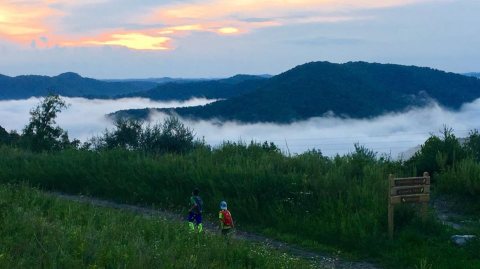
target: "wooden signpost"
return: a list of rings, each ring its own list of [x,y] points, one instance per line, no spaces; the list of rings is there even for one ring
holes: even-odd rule
[[[422,203],[422,217],[425,219],[428,207],[428,203],[430,199],[430,178],[429,173],[425,172],[422,177],[396,178],[392,175],[389,176],[389,190],[388,213],[388,223],[389,235],[390,239],[393,239],[394,223],[394,209],[395,205],[406,203]]]

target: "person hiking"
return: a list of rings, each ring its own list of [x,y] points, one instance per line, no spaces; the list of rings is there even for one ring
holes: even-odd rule
[[[195,224],[197,227],[198,233],[200,233],[203,231],[202,216],[203,206],[203,202],[199,195],[199,190],[195,188],[192,192],[192,196],[190,198],[190,206],[188,218],[189,226],[191,231],[194,232],[195,230]]]
[[[223,200],[220,204],[220,208],[219,217],[221,233],[222,235],[226,236],[232,233],[234,228],[233,218],[232,217],[230,212],[227,208],[227,203]]]

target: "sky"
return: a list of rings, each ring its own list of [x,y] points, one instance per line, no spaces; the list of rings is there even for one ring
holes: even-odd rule
[[[313,148],[320,150],[326,156],[342,155],[353,151],[355,142],[381,155],[406,159],[413,153],[412,149],[423,143],[432,134],[440,135],[440,131],[446,126],[453,129],[457,137],[466,137],[471,130],[479,128],[478,121],[471,120],[480,118],[480,98],[471,103],[464,104],[459,111],[451,111],[433,103],[423,108],[417,108],[401,113],[391,113],[371,119],[345,119],[334,117],[324,117],[314,118],[289,124],[260,123],[250,124],[235,122],[220,122],[213,120],[194,121],[186,119],[181,119],[184,124],[192,129],[198,139],[203,139],[212,146],[217,146],[226,141],[236,142],[241,141],[248,143],[253,140],[259,142],[267,141],[275,143],[286,154],[298,154]],[[215,100],[194,99],[183,102],[158,102],[140,98],[130,98],[111,100],[91,100],[80,98],[64,98],[69,107],[58,115],[57,124],[64,129],[68,131],[70,138],[77,138],[84,142],[93,137],[101,135],[107,129],[113,128],[113,123],[104,115],[121,109],[132,108],[189,106],[205,104]],[[39,97],[21,100],[10,100],[0,101],[0,114],[1,124],[5,129],[21,131],[28,122],[29,118],[29,111],[40,102]],[[149,123],[161,122],[166,118],[165,114],[151,113]]]
[[[24,74],[57,75],[69,70],[85,76],[96,78],[198,77],[227,77],[238,73],[259,74],[277,74],[309,61],[325,60],[335,62],[362,61],[425,66],[455,72],[480,71],[480,35],[478,29],[480,22],[480,1],[476,0],[161,0],[0,0],[0,73],[10,76]]]

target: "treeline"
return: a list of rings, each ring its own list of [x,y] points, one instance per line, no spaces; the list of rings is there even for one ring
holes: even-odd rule
[[[92,138],[83,144],[77,139],[70,140],[67,132],[57,125],[55,119],[60,112],[68,107],[64,100],[57,95],[49,95],[43,99],[39,105],[30,111],[30,118],[29,122],[19,134],[14,130],[9,133],[0,125],[0,145],[2,144],[16,147],[34,152],[50,152],[71,149],[93,150],[97,151],[101,150],[120,149],[134,150],[157,154],[171,152],[180,153],[184,153],[191,150],[196,146],[204,145],[204,143],[194,140],[194,135],[193,131],[187,127],[176,118],[174,117],[167,118],[163,123],[157,123],[152,125],[143,123],[142,121],[130,119],[129,120],[119,119],[115,121],[113,130],[107,130],[100,136]]]

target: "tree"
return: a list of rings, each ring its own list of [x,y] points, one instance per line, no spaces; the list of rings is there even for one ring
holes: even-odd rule
[[[0,127],[0,144],[8,144],[10,141],[10,136],[8,132],[1,126]]]
[[[477,161],[480,161],[480,134],[478,130],[472,130],[469,134],[468,138],[463,146],[468,155],[473,158]]]
[[[142,133],[142,122],[138,120],[130,119],[126,119],[118,118],[114,123],[115,129],[111,132],[107,130],[104,136],[104,141],[106,148],[111,149],[115,148],[138,149],[140,137]]]
[[[92,140],[86,147],[92,146],[97,149],[103,149],[122,148],[130,150],[139,150],[151,153],[184,153],[194,148],[194,135],[191,129],[187,128],[177,117],[169,117],[162,123],[157,123],[153,125],[144,125],[142,121],[131,119],[126,119],[120,118],[116,120],[114,124],[115,128],[111,131],[107,130],[103,136]]]
[[[418,174],[421,174],[426,171],[433,175],[434,172],[438,172],[447,168],[455,165],[456,162],[465,158],[466,154],[460,143],[453,133],[452,129],[445,126],[441,132],[442,136],[431,135],[421,147],[421,148],[411,159],[407,161],[407,164],[413,165],[416,169]]]
[[[183,153],[193,148],[193,143],[194,135],[192,130],[184,125],[177,117],[171,116],[163,121],[162,127],[162,131],[161,138],[163,146],[159,149],[162,150],[163,147],[163,152],[170,152]]]
[[[67,132],[55,124],[57,116],[60,112],[68,107],[64,100],[57,95],[49,95],[44,98],[38,106],[30,111],[30,121],[23,131],[22,141],[24,145],[34,151],[42,151],[59,150],[73,145],[69,141]],[[76,140],[72,143],[79,144]]]

